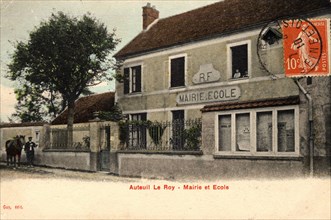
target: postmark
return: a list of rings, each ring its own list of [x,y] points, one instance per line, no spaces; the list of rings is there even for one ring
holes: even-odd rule
[[[257,47],[258,58],[262,68],[271,75],[275,76],[278,74],[285,74],[286,77],[321,76],[326,76],[330,75],[330,45],[330,24],[329,19],[316,19],[312,20],[304,19],[284,19],[271,22],[262,28],[258,38]]]

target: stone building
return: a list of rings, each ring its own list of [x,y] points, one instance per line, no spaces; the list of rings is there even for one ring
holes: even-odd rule
[[[125,82],[116,84],[116,99],[123,111],[132,120],[169,121],[202,118],[202,140],[200,153],[188,155],[184,153],[179,156],[174,150],[169,158],[169,152],[156,154],[145,149],[137,152],[119,151],[119,173],[125,175],[148,176],[162,176],[166,177],[186,175],[203,177],[210,176],[241,176],[267,174],[278,176],[298,175],[314,171],[329,172],[330,168],[330,88],[331,82],[330,77],[293,79],[284,76],[282,38],[282,34],[271,29],[263,31],[267,24],[278,19],[305,18],[331,18],[331,6],[329,0],[300,1],[302,0],[284,1],[225,0],[211,5],[166,18],[159,18],[159,11],[149,4],[143,7],[143,30],[129,43],[116,54],[116,58],[123,61],[122,74]],[[268,42],[266,51],[259,45],[259,41]],[[148,136],[147,132],[139,132],[140,136]],[[309,105],[307,98],[312,98],[313,104]]]

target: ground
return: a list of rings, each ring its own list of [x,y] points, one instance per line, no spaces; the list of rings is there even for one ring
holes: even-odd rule
[[[330,178],[323,178],[256,180],[244,180],[228,179],[205,182],[190,180],[185,181],[151,180],[136,178],[127,178],[111,175],[105,172],[83,172],[41,167],[29,168],[25,166],[16,169],[0,164],[1,172],[1,214],[0,219],[231,219],[331,219],[330,200],[331,182]]]
[[[38,179],[45,179],[45,178],[74,180],[87,181],[100,181],[123,182],[133,182],[136,180],[132,178],[124,178],[109,174],[106,172],[86,172],[69,170],[63,169],[59,169],[47,167],[36,166],[32,168],[25,165],[17,168],[13,168],[12,166],[7,167],[5,164],[0,163],[1,173],[1,179],[4,180],[31,179],[29,178]]]

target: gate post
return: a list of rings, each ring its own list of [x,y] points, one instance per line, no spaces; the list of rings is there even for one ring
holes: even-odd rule
[[[94,121],[90,121],[90,152],[90,170],[93,171],[98,171],[99,169],[98,157],[99,153],[100,143],[100,134],[99,130],[100,124],[100,120],[92,120]]]
[[[42,146],[42,149],[49,149],[51,146],[51,137],[50,133],[51,133],[50,125],[49,124],[45,124],[44,123],[42,132],[43,136],[42,135],[41,139],[39,147]]]
[[[110,145],[110,173],[112,173],[118,175],[119,175],[118,157],[117,152],[119,149],[120,142],[119,137],[119,127],[117,123],[116,122],[112,122],[111,124],[111,128]]]

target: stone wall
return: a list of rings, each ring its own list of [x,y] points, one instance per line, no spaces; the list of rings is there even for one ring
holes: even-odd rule
[[[37,155],[36,156],[36,161],[35,159],[36,164],[41,165],[45,165],[51,167],[62,168],[79,170],[92,171],[97,171],[97,169],[95,163],[95,158],[93,161],[93,154],[90,153],[92,152],[82,152],[84,151],[76,152],[66,152],[62,151],[58,152],[54,151],[43,151],[41,155],[41,153]]]
[[[5,145],[6,141],[11,139],[17,135],[24,135],[25,137],[25,141],[28,141],[28,137],[32,137],[34,142],[37,144],[37,148],[35,150],[36,155],[40,153],[45,147],[48,142],[47,143],[47,138],[45,135],[45,129],[47,129],[47,125],[41,126],[43,125],[33,126],[22,126],[24,125],[17,127],[16,125],[14,126],[9,126],[0,128],[0,157],[2,161],[6,161],[6,156]],[[26,161],[25,155],[23,151],[22,156],[22,161]]]
[[[58,128],[65,128],[65,125],[49,125],[25,127],[8,127],[0,129],[1,145],[1,161],[6,161],[5,141],[11,137],[20,134],[28,136],[32,136],[34,141],[39,145],[35,150],[35,165],[44,165],[52,167],[90,171],[97,171],[101,169],[100,158],[100,151],[109,151],[109,156],[112,161],[110,161],[109,167],[114,163],[115,158],[111,157],[110,152],[111,149],[106,149],[105,143],[106,141],[105,126],[110,126],[110,136],[108,140],[113,151],[119,148],[118,128],[117,123],[104,121],[92,121],[84,124],[75,124],[74,127],[89,127],[88,131],[79,132],[79,131],[74,132],[74,140],[80,141],[86,135],[90,137],[90,148],[81,150],[77,149],[51,149],[51,129]],[[26,163],[26,156],[23,150],[21,162]],[[35,131],[39,132],[40,140],[36,141]]]
[[[299,82],[311,96],[313,101],[313,129],[314,151],[314,169],[316,173],[325,174],[330,175],[331,171],[331,163],[330,165],[331,157],[331,77],[313,77],[311,84],[307,83],[307,78],[300,79]],[[306,166],[309,166],[309,135],[308,106],[308,102],[306,96],[302,93],[300,93],[300,145],[302,154],[306,157]]]
[[[298,160],[290,160],[244,159],[217,159],[212,156],[204,155],[176,155],[175,153],[171,155],[145,154],[133,154],[119,153],[118,155],[119,176],[125,176],[151,178],[176,179],[192,179],[199,180],[233,178],[278,178],[303,176],[303,170],[302,161]]]

